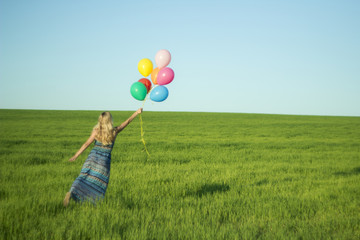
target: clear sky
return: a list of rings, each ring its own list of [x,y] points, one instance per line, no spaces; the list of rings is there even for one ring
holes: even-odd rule
[[[148,99],[144,106],[144,111],[184,111],[262,113],[319,115],[337,115],[360,116],[360,0],[320,0],[290,1],[268,0],[176,1],[64,0],[60,1],[38,0],[0,0],[0,108],[29,109],[112,110],[135,110],[143,105],[130,95],[130,85],[142,77],[136,67],[141,58],[150,58],[155,65],[155,53],[161,49],[168,49],[172,55],[170,66],[175,72],[175,80],[168,85],[169,98],[160,104]]]

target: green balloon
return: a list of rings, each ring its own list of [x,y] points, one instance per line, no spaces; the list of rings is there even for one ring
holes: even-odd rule
[[[140,101],[144,100],[147,94],[147,89],[145,85],[143,83],[139,82],[134,82],[136,83],[133,83],[130,90],[131,94],[135,99]]]

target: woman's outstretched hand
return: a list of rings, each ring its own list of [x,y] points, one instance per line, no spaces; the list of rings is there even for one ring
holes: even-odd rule
[[[139,114],[141,114],[143,110],[143,108],[139,108],[136,112]]]
[[[74,156],[68,160],[71,162],[75,161],[77,157]]]

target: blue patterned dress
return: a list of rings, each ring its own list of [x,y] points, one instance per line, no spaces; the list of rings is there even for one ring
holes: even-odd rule
[[[110,175],[111,153],[114,143],[107,145],[103,145],[100,141],[95,140],[95,144],[84,164],[81,170],[80,174],[73,183],[70,190],[71,198],[75,200],[80,202],[87,201],[94,203],[98,200],[104,198],[105,194],[108,184]]]

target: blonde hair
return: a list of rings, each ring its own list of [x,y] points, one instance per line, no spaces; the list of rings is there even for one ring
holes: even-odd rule
[[[113,126],[113,121],[112,116],[110,112],[104,112],[99,116],[97,125],[95,127],[94,125],[94,130],[97,130],[97,135],[96,133],[95,139],[99,141],[105,145],[109,145],[110,144],[114,141],[116,133],[116,131],[114,127]]]

